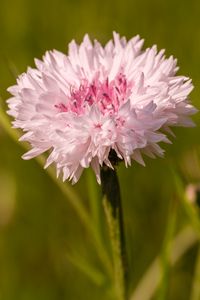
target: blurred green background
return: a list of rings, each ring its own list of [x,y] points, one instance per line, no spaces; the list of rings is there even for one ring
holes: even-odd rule
[[[81,221],[73,207],[68,199],[61,189],[37,161],[22,161],[21,156],[25,151],[22,145],[17,144],[4,128],[0,125],[0,286],[0,300],[89,300],[112,299],[110,288],[111,284],[98,255],[98,247],[92,234]],[[200,107],[199,97],[200,93],[200,0],[151,0],[114,1],[104,0],[0,0],[0,94],[3,100],[0,108],[6,110],[5,100],[9,97],[6,88],[15,83],[15,75],[25,71],[28,66],[33,66],[34,57],[41,58],[45,51],[53,48],[66,52],[68,43],[75,38],[79,43],[86,32],[103,43],[111,38],[113,29],[129,38],[139,33],[145,40],[145,46],[157,44],[159,49],[166,48],[167,55],[173,55],[178,58],[179,73],[191,77],[195,86],[191,99],[196,108]],[[130,292],[135,289],[145,271],[156,256],[160,255],[164,281],[151,299],[182,300],[196,300],[200,298],[191,298],[197,271],[198,249],[198,241],[192,245],[171,269],[165,262],[168,258],[166,249],[170,249],[171,238],[186,225],[192,225],[198,236],[198,205],[184,202],[185,189],[189,183],[195,185],[200,183],[200,153],[199,143],[200,139],[199,118],[198,113],[194,118],[197,128],[187,129],[183,128],[175,130],[176,137],[173,141],[173,145],[162,145],[166,151],[165,159],[150,160],[146,158],[146,168],[142,167],[135,163],[128,170],[121,164],[119,172],[122,194],[130,272],[129,277],[129,286]],[[109,242],[105,227],[101,205],[101,194],[91,170],[86,170],[79,183],[70,189],[79,196],[73,201],[80,201],[90,214],[91,227],[98,226],[104,249],[109,253]],[[171,169],[175,169],[179,179],[177,184]],[[67,189],[70,184],[65,183]]]

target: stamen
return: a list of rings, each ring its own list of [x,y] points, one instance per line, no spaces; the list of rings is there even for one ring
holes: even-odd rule
[[[110,83],[108,78],[102,83],[97,77],[91,84],[86,80],[82,80],[81,84],[80,84],[79,88],[71,87],[70,90],[70,96],[68,104],[59,103],[61,104],[54,106],[63,112],[68,111],[72,111],[78,114],[83,113],[86,106],[85,103],[89,104],[90,107],[95,103],[99,108],[103,115],[104,114],[108,113],[111,115],[116,112],[117,112],[119,108],[123,103],[130,95],[133,84],[132,82],[127,82],[126,76],[121,73],[114,79]]]

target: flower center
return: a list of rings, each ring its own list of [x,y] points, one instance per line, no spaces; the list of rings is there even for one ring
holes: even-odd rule
[[[60,103],[54,106],[61,112],[72,111],[78,114],[78,115],[84,113],[86,107],[91,106],[95,104],[99,107],[100,111],[104,114],[108,113],[112,115],[113,113],[117,112],[120,106],[127,100],[131,93],[131,90],[133,86],[133,82],[128,82],[125,75],[121,73],[119,73],[114,80],[109,82],[108,78],[102,82],[98,78],[94,80],[90,84],[87,80],[83,80],[79,88],[72,87],[70,93],[69,100],[65,103]]]

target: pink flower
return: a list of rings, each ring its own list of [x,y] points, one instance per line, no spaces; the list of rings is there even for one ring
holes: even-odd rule
[[[158,52],[156,46],[142,51],[143,40],[137,36],[128,41],[114,32],[114,43],[111,39],[104,48],[98,41],[91,42],[87,34],[79,47],[74,40],[69,45],[68,56],[55,50],[47,52],[42,61],[35,59],[36,69],[30,68],[17,79],[17,85],[13,86],[7,90],[14,96],[8,100],[9,108],[8,114],[14,117],[13,127],[22,129],[25,133],[20,140],[28,141],[33,148],[22,157],[26,159],[30,159],[44,152],[51,150],[45,166],[55,163],[57,168],[57,174],[63,173],[63,180],[72,179],[74,183],[77,182],[84,168],[91,166],[100,184],[100,167],[104,164],[112,168],[112,162],[109,155],[113,151],[119,158],[125,161],[126,166],[131,165],[131,159],[143,164],[142,153],[151,157],[162,156],[164,152],[158,144],[160,142],[169,142],[166,133],[170,131],[170,126],[194,126],[189,116],[195,113],[196,109],[189,103],[188,96],[194,87],[187,77],[175,75],[178,69],[174,57],[165,58],[163,49]]]

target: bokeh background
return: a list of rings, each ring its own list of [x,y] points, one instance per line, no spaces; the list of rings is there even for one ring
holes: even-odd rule
[[[72,204],[73,200],[81,202],[90,215],[91,226],[98,226],[103,246],[109,254],[109,241],[106,231],[101,204],[101,192],[90,170],[86,170],[79,183],[72,187],[66,182],[65,188],[75,194],[69,200],[62,185],[55,182],[51,175],[42,169],[41,164],[36,161],[22,161],[21,156],[25,151],[24,146],[16,143],[14,130],[9,132],[5,121],[0,128],[0,300],[88,300],[113,299],[111,293],[111,283],[98,256],[98,247],[91,233],[80,219]],[[196,107],[200,107],[200,1],[196,0],[131,0],[4,0],[0,0],[0,80],[1,110],[6,111],[5,101],[9,96],[6,91],[7,87],[14,84],[16,75],[26,71],[27,66],[33,66],[33,59],[42,57],[46,50],[55,49],[66,52],[68,44],[73,38],[80,42],[86,33],[104,43],[111,38],[113,29],[129,38],[139,33],[145,40],[145,46],[157,44],[159,49],[166,48],[166,54],[177,56],[180,69],[179,74],[183,74],[192,78],[195,88],[190,98]],[[129,284],[130,294],[136,287],[155,257],[160,257],[162,279],[157,290],[149,299],[178,300],[200,300],[200,294],[194,298],[194,285],[198,287],[197,281],[199,252],[198,240],[191,245],[171,268],[167,262],[169,253],[173,251],[171,244],[172,239],[185,226],[192,226],[196,235],[200,236],[198,229],[198,201],[191,203],[184,195],[189,183],[193,188],[200,183],[200,119],[198,114],[194,117],[197,127],[190,129],[175,129],[176,139],[172,139],[174,145],[162,145],[166,151],[165,159],[147,160],[145,168],[135,163],[128,170],[121,164],[118,171],[121,185],[130,271],[129,276]]]

